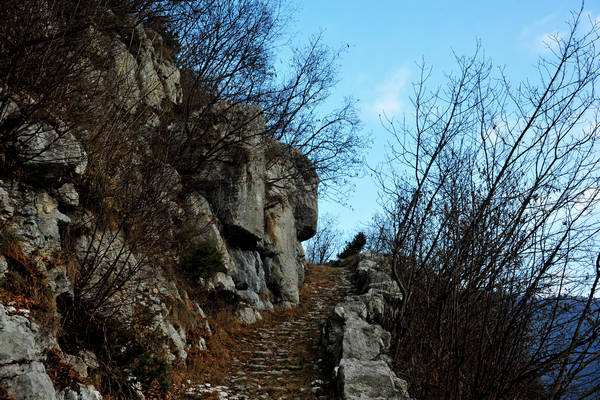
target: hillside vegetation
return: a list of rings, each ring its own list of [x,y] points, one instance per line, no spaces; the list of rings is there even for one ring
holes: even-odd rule
[[[181,398],[211,367],[206,351],[219,352],[218,341],[208,339],[230,320],[217,317],[223,313],[249,324],[262,318],[261,312],[297,306],[306,267],[301,243],[316,232],[318,192],[333,194],[345,189],[344,180],[353,175],[360,164],[363,139],[357,135],[358,122],[351,99],[329,114],[320,109],[335,81],[336,55],[315,36],[294,51],[288,70],[276,72],[274,50],[283,38],[284,9],[278,2],[254,0],[136,1],[29,1],[1,3],[0,57],[0,235],[0,390],[3,397],[56,399],[71,398]]]

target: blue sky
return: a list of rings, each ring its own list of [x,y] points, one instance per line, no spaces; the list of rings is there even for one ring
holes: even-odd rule
[[[375,142],[367,157],[368,164],[374,165],[382,160],[386,142],[386,133],[378,120],[382,112],[391,117],[401,118],[404,113],[408,119],[412,112],[410,105],[411,83],[417,76],[416,62],[422,59],[433,68],[439,83],[443,82],[443,73],[454,69],[453,51],[459,55],[470,55],[475,51],[476,40],[480,40],[485,54],[497,66],[504,66],[506,74],[515,83],[528,77],[535,79],[534,63],[544,51],[544,39],[549,35],[564,30],[572,10],[579,10],[580,1],[561,0],[531,1],[430,1],[426,2],[381,0],[370,1],[314,0],[301,0],[296,5],[296,13],[291,29],[299,39],[305,39],[312,33],[324,31],[324,41],[334,48],[347,47],[340,61],[340,82],[333,94],[334,100],[350,95],[357,99],[365,133],[371,133]],[[339,227],[351,236],[370,222],[372,215],[378,210],[376,185],[368,175],[355,181],[356,188],[347,200],[351,208],[326,200],[320,200],[320,214],[329,213],[338,217]],[[586,13],[592,18],[600,17],[600,1],[588,1],[585,6]]]

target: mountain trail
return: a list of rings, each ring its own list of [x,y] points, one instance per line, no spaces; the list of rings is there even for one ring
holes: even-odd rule
[[[192,391],[201,396],[192,398],[223,399],[332,399],[327,361],[321,341],[321,334],[323,325],[332,309],[349,291],[351,286],[348,269],[319,265],[307,268],[306,280],[301,289],[300,306],[290,310],[276,310],[271,313],[265,313],[264,320],[254,325],[245,325],[232,336],[235,343],[234,356],[225,371],[219,371],[222,377],[220,385],[206,383],[195,387]]]

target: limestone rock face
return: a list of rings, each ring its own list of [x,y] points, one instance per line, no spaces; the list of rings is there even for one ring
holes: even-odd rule
[[[367,398],[409,400],[406,382],[398,378],[388,364],[389,357],[387,353],[390,347],[391,335],[381,325],[387,316],[392,315],[402,299],[399,289],[387,272],[384,258],[376,255],[361,255],[357,262],[358,294],[347,296],[344,301],[336,306],[327,321],[324,332],[323,342],[334,363],[338,387],[343,399],[360,399]]]
[[[277,155],[275,164],[271,167],[269,180],[274,181],[274,187],[283,188],[278,194],[286,198],[292,208],[296,226],[298,241],[308,240],[316,234],[318,214],[318,189],[319,179],[310,161],[298,149],[283,143],[275,141],[269,141],[267,153]]]
[[[222,113],[213,126],[206,128],[205,136],[231,143],[220,157],[220,162],[210,162],[210,167],[198,172],[189,172],[199,191],[187,200],[188,215],[193,217],[189,222],[202,220],[207,229],[200,236],[214,240],[225,256],[227,272],[233,279],[240,300],[258,309],[270,309],[274,303],[287,308],[299,302],[298,287],[304,282],[304,254],[300,241],[310,238],[316,232],[318,178],[309,160],[296,149],[288,145],[265,139],[264,134],[266,128],[262,111],[254,106],[232,105],[223,104],[215,106],[213,111]],[[195,165],[192,160],[203,157],[208,150],[199,145],[182,152],[182,169]]]
[[[266,251],[265,264],[269,272],[269,285],[281,304],[287,306],[298,303],[299,299],[298,288],[304,281],[304,254],[300,241],[312,237],[316,231],[316,222],[318,211],[317,200],[318,178],[308,159],[291,146],[277,142],[270,141],[267,148],[271,158],[266,174],[267,185],[265,197],[266,201],[265,214],[265,231],[264,244]]]
[[[249,120],[248,124],[242,129],[236,126],[231,126],[234,122],[225,122],[214,127],[216,139],[233,142],[221,157],[225,161],[211,163],[207,170],[198,172],[193,178],[203,187],[203,192],[222,224],[224,235],[247,248],[253,248],[264,235],[264,222],[263,213],[265,197],[265,159],[264,136],[260,133],[264,132],[264,117],[259,107],[239,105],[225,111],[225,121]],[[229,130],[235,130],[234,134]]]
[[[35,251],[45,253],[56,251],[61,248],[60,240],[59,225],[70,223],[70,218],[58,210],[58,202],[45,191],[35,189],[28,185],[17,182],[0,181],[0,194],[2,198],[0,206],[0,213],[7,224],[12,233],[24,239],[24,250],[28,255]]]
[[[169,58],[161,36],[157,33],[150,29],[138,24],[134,30],[134,34],[140,45],[135,49],[131,49],[118,37],[101,34],[92,30],[89,34],[94,47],[98,48],[100,53],[109,61],[110,66],[108,71],[100,70],[90,70],[90,80],[105,90],[114,93],[115,101],[128,112],[133,113],[144,107],[159,109],[164,100],[177,104],[183,102],[183,96],[180,81],[180,72]]]
[[[185,229],[189,232],[189,237],[190,242],[206,240],[211,241],[223,255],[224,265],[230,276],[235,269],[234,262],[230,255],[226,244],[221,234],[219,227],[220,223],[218,219],[212,212],[211,206],[205,198],[196,192],[192,192],[186,196],[184,209],[185,211],[186,225]]]
[[[47,374],[43,364],[38,361],[32,361],[25,364],[14,364],[3,367],[0,373],[0,383],[7,388],[8,394],[16,398],[26,400],[56,400],[56,394],[51,381]]]
[[[190,170],[172,161],[156,158],[157,173],[147,178],[136,168],[142,165],[142,155],[151,157],[157,128],[179,124],[171,114],[183,100],[180,72],[171,60],[159,34],[138,23],[128,40],[113,33],[97,32],[91,27],[87,33],[95,56],[81,62],[89,84],[106,97],[107,107],[118,109],[118,117],[130,122],[135,119],[145,131],[135,138],[136,149],[110,180],[124,179],[123,171],[130,172],[136,182],[130,187],[133,192],[145,184],[156,190],[165,218],[166,241],[182,238],[181,248],[210,240],[223,255],[224,272],[218,272],[209,279],[186,283],[194,290],[198,286],[237,302],[236,315],[247,324],[262,319],[259,310],[272,310],[275,305],[289,307],[299,303],[298,288],[304,280],[304,256],[301,241],[310,238],[316,232],[318,178],[309,160],[294,148],[268,139],[262,110],[255,106],[223,104],[215,106],[214,113],[222,118],[207,127],[207,138],[226,145],[226,150],[209,167]],[[23,103],[14,96],[0,105],[0,125],[8,119],[19,121],[10,154],[23,168],[24,175],[11,181],[0,179],[0,228],[13,236],[34,268],[38,269],[57,304],[52,310],[59,319],[64,305],[78,296],[83,302],[101,298],[107,286],[120,288],[93,314],[98,317],[110,315],[116,321],[131,321],[137,310],[150,313],[148,328],[164,339],[161,345],[170,363],[185,361],[190,350],[206,350],[205,336],[213,333],[200,306],[167,272],[180,261],[180,254],[149,257],[143,246],[134,247],[128,226],[121,229],[118,212],[103,221],[94,213],[95,205],[85,208],[104,193],[92,193],[88,181],[98,171],[87,171],[88,157],[81,142],[87,146],[85,129],[76,129],[81,144],[69,130],[79,121],[20,121]],[[55,332],[48,332],[35,323],[27,310],[14,310],[10,304],[0,304],[0,383],[17,399],[97,400],[102,398],[93,387],[83,385],[59,390],[53,386],[44,365],[47,350],[55,349],[83,376],[87,375],[88,360],[96,359],[95,369],[103,365],[89,349],[76,354],[62,354]],[[182,163],[206,156],[208,143],[181,152]],[[8,254],[0,254],[0,279],[13,276],[15,265]],[[385,345],[385,335],[369,327],[360,325],[366,341],[379,334],[376,346]]]
[[[75,207],[79,205],[79,195],[76,190],[74,185],[71,183],[67,183],[59,187],[57,191],[58,196],[58,200],[62,203],[68,206]]]
[[[21,162],[28,175],[43,179],[67,178],[72,173],[78,176],[82,175],[87,165],[87,157],[83,148],[70,132],[63,121],[55,120],[54,126],[39,122],[26,122],[10,130],[8,135],[12,142],[17,159]],[[18,105],[10,99],[3,103],[0,113],[0,124],[4,122],[7,118],[19,116],[21,111]],[[33,102],[32,98],[27,101]]]
[[[162,37],[150,29],[146,28],[142,25],[137,25],[135,32],[140,41],[140,45],[137,55],[138,66],[137,75],[141,94],[146,104],[152,107],[159,107],[162,100],[166,99],[176,104],[182,102],[182,91],[180,85],[180,75],[179,71],[170,60],[165,57],[161,51],[164,47]]]
[[[55,179],[59,177],[67,176],[71,172],[77,175],[82,175],[85,170],[87,163],[87,158],[85,152],[79,143],[70,133],[66,132],[57,133],[57,131],[47,125],[35,123],[23,126],[17,134],[20,149],[19,157],[30,174],[49,179]]]
[[[265,263],[269,272],[269,285],[274,291],[277,297],[285,304],[297,304],[299,300],[299,286],[302,282],[299,279],[304,268],[297,251],[297,235],[293,213],[289,204],[288,203],[278,204],[266,210],[265,214],[265,218],[267,230],[265,239],[266,245],[269,250],[271,255],[265,258]]]
[[[232,273],[232,277],[238,290],[248,290],[257,293],[267,290],[267,287],[265,275],[265,269],[262,260],[258,251],[244,250],[237,248],[231,249],[231,254],[235,265],[235,269]]]
[[[19,399],[37,400],[50,399],[56,399],[55,390],[42,362],[45,358],[44,352],[50,348],[59,346],[52,342],[50,336],[44,334],[40,327],[22,315],[9,315],[6,308],[0,303],[0,384],[6,387],[10,395]]]

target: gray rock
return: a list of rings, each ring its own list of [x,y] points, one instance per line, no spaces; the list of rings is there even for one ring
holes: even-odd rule
[[[78,388],[74,390],[70,388],[67,388],[57,393],[57,400],[102,400],[102,396],[93,386],[87,385],[78,384]]]
[[[297,304],[299,300],[299,277],[301,276],[300,269],[304,269],[298,254],[297,241],[297,234],[292,210],[288,204],[284,203],[279,203],[265,211],[266,230],[265,243],[269,251],[269,256],[265,257],[265,264],[269,272],[268,281],[268,285],[275,295],[278,302],[288,302],[293,304]]]
[[[336,361],[342,358],[354,358],[366,360],[373,360],[386,352],[390,345],[391,335],[380,326],[374,324],[370,324],[366,321],[367,315],[367,310],[363,303],[355,298],[349,298],[343,303],[335,307],[326,324],[326,331],[323,339],[327,350]]]
[[[98,49],[98,55],[105,58],[109,66],[107,71],[95,70],[92,65],[87,68],[90,81],[94,83],[103,91],[110,93],[120,107],[127,112],[134,113],[141,108],[151,108],[155,110],[160,110],[164,100],[178,104],[182,102],[183,98],[179,71],[172,62],[163,53],[165,48],[162,43],[162,38],[156,32],[132,21],[135,26],[134,32],[138,45],[130,49],[117,35],[105,35],[90,28],[88,35],[93,47]]]
[[[101,81],[104,85],[103,89],[114,93],[115,99],[121,107],[130,112],[135,113],[141,104],[142,96],[136,77],[136,73],[138,66],[135,58],[129,51],[126,45],[118,39],[100,35],[95,35],[96,43],[97,48],[108,49],[107,55],[111,63],[107,77]]]
[[[56,265],[46,272],[47,279],[50,286],[54,294],[55,298],[61,295],[66,293],[73,296],[73,285],[71,281],[68,276],[66,269],[64,265]]]
[[[213,288],[217,291],[224,292],[230,292],[235,293],[236,291],[235,284],[231,276],[227,275],[222,272],[217,272],[209,281],[209,286]]]
[[[58,210],[58,202],[46,192],[41,190],[35,190],[29,186],[15,182],[0,182],[0,186],[4,185],[0,195],[4,195],[4,201],[14,209],[11,213],[6,213],[4,217],[8,220],[8,227],[19,239],[26,254],[30,255],[34,253],[50,253],[61,249],[59,224],[63,223],[68,224],[72,220]]]
[[[308,240],[316,234],[318,214],[318,189],[319,179],[314,167],[307,158],[297,149],[287,144],[271,140],[268,145],[268,152],[276,157],[276,162],[269,172],[271,180],[275,182],[277,187],[283,187],[283,195],[288,201],[293,211],[297,232],[298,241]]]
[[[5,257],[0,255],[0,279],[2,279],[7,271],[8,271],[8,265],[6,260]]]
[[[266,299],[262,299],[258,294],[253,291],[249,290],[238,290],[237,293],[241,301],[246,303],[259,310],[267,310],[271,311],[274,309],[273,305],[270,301]]]
[[[223,112],[222,116],[228,121],[214,127],[215,134],[223,140],[233,141],[236,145],[231,145],[220,158],[226,162],[216,162],[206,170],[199,172],[194,178],[203,188],[203,194],[209,201],[215,213],[223,225],[225,235],[244,247],[253,248],[263,236],[264,230],[265,170],[264,136],[265,124],[262,110],[255,106],[247,106],[237,105],[228,110],[223,110],[216,107],[216,112]],[[236,121],[247,121],[242,129],[236,126]],[[191,154],[183,156],[193,159],[199,155]],[[203,152],[197,148],[190,151]]]
[[[89,280],[86,285],[87,289],[84,296],[90,299],[98,298],[99,294],[107,287],[112,285],[119,288],[105,303],[97,312],[101,313],[105,311],[112,312],[118,311],[128,318],[132,317],[134,313],[134,306],[133,301],[136,297],[148,291],[148,286],[154,282],[149,280],[147,276],[154,275],[154,281],[161,280],[160,273],[152,270],[145,260],[139,260],[130,250],[120,232],[106,229],[83,235],[74,240],[73,250],[83,272],[90,271]]]
[[[177,198],[183,187],[181,182],[181,178],[175,168],[167,164],[162,166],[162,170],[154,177],[155,182],[154,183],[154,187],[161,187],[163,191],[160,196],[162,202],[175,200]]]
[[[44,349],[37,343],[36,339],[38,327],[26,318],[19,315],[8,315],[4,306],[0,304],[0,336],[2,340],[0,340],[0,365],[14,364],[22,362],[26,363],[30,360],[38,359],[42,357]]]
[[[138,63],[137,76],[141,93],[146,104],[152,107],[159,108],[163,100],[166,99],[176,104],[181,103],[183,97],[180,82],[180,72],[169,59],[164,56],[163,51],[167,50],[163,43],[163,39],[159,34],[150,29],[146,28],[141,25],[137,25],[135,31],[141,44],[136,54]]]
[[[341,353],[342,358],[352,358],[362,360],[373,360],[377,358],[382,354],[389,349],[391,339],[391,335],[380,326],[370,324],[363,320],[358,318],[347,318],[343,330],[343,337]]]
[[[242,307],[237,310],[235,314],[238,319],[243,322],[247,324],[253,324],[260,320],[262,320],[262,316],[260,312],[251,307]]]
[[[359,295],[347,296],[342,303],[336,305],[327,321],[324,329],[323,342],[334,363],[338,386],[343,399],[410,399],[406,382],[398,378],[388,364],[391,359],[388,354],[392,335],[377,324],[393,314],[401,299],[400,291],[382,264],[384,260],[375,255],[362,256],[356,262]]]
[[[87,378],[88,376],[88,366],[83,357],[78,356],[74,355],[65,354],[63,357],[63,361],[64,361],[71,365],[80,377]]]
[[[22,126],[17,133],[19,145],[18,156],[29,174],[46,179],[66,178],[71,172],[77,175],[82,175],[87,165],[87,156],[82,146],[74,137],[72,133],[66,132],[57,133],[57,131],[47,125],[36,123]]]
[[[268,292],[266,278],[265,269],[260,255],[257,251],[249,250],[243,250],[238,248],[230,249],[231,256],[233,260],[235,267],[231,274],[232,277],[238,290],[248,290],[258,294],[262,292]]]
[[[30,320],[20,315],[8,315],[4,306],[0,303],[0,384],[6,387],[10,395],[18,399],[37,400],[55,399],[55,390],[42,362],[45,351],[58,345],[52,336]]]
[[[62,203],[66,205],[75,207],[79,205],[79,196],[76,190],[74,185],[71,183],[66,183],[60,187],[57,191],[58,195],[58,200]]]
[[[182,103],[183,99],[183,93],[180,82],[180,71],[173,63],[168,60],[163,59],[159,64],[155,66],[159,77],[162,81],[165,94],[168,100],[176,104]]]
[[[11,100],[10,99],[6,99],[5,101],[0,102],[0,125],[4,123],[4,122],[9,116],[20,113],[20,110],[17,104]]]
[[[43,364],[38,361],[30,361],[29,363],[17,364],[0,365],[0,384],[6,388],[9,395],[14,397],[18,400],[56,400],[56,395],[55,390]]]
[[[137,66],[136,76],[139,83],[140,93],[143,99],[144,103],[152,107],[158,108],[165,95],[162,83],[154,67],[153,52],[149,51],[147,46],[143,46],[138,54],[138,68]]]
[[[192,192],[185,197],[184,207],[186,222],[186,228],[190,237],[190,242],[198,242],[207,240],[213,242],[223,255],[223,261],[225,269],[230,273],[236,269],[220,231],[218,218],[214,215],[208,202],[205,198],[196,192]]]
[[[167,338],[173,343],[177,351],[177,357],[175,357],[170,357],[172,362],[178,357],[181,360],[185,361],[187,357],[187,353],[185,350],[185,345],[186,339],[185,332],[177,331],[171,323],[165,320],[162,320],[162,332],[166,333]]]
[[[0,180],[0,216],[4,218],[8,218],[12,216],[14,212],[14,208],[11,201],[9,193],[1,186],[4,186],[4,182]]]
[[[340,392],[345,400],[372,399],[405,400],[409,400],[410,396],[406,391],[406,383],[402,384],[395,376],[386,363],[382,360],[374,361],[370,361],[351,359],[343,359],[340,363],[338,373],[338,383]]]

